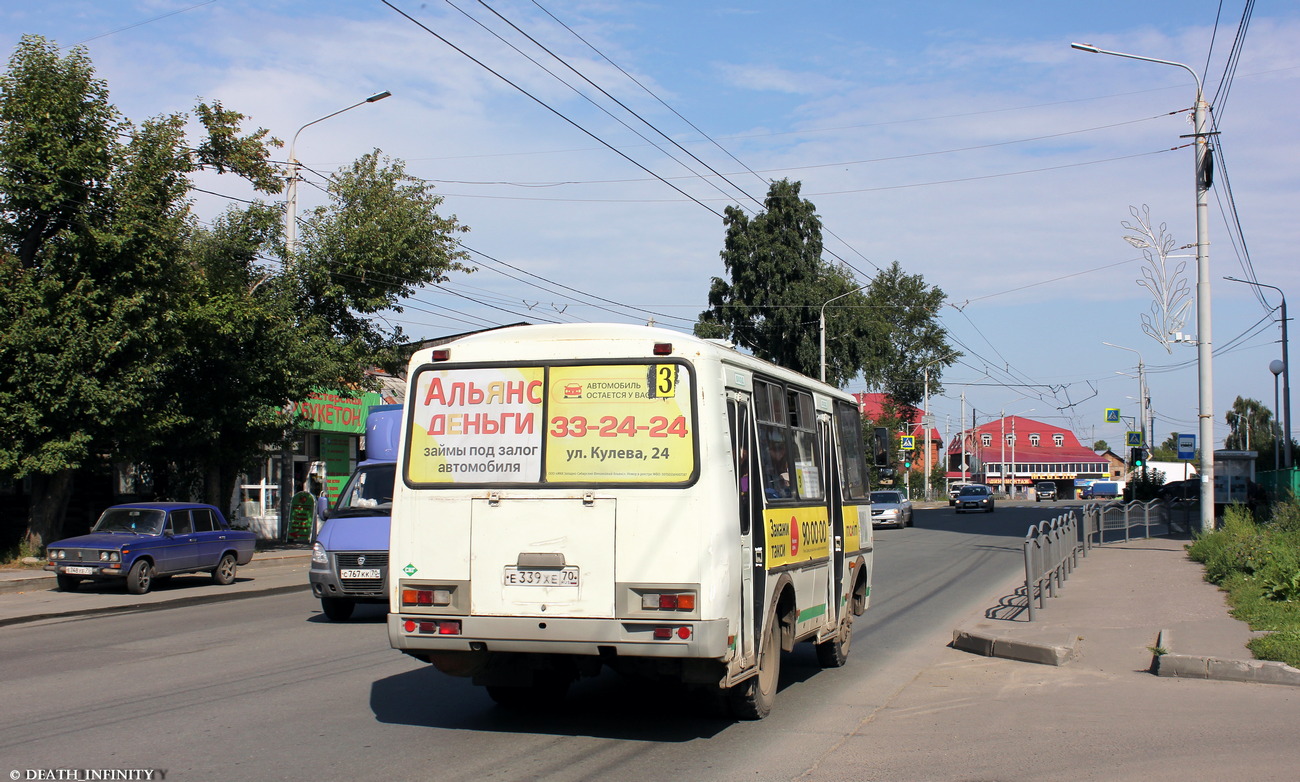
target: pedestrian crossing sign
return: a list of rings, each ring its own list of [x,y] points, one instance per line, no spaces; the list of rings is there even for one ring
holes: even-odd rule
[[[1126,445],[1129,447],[1140,447],[1144,446],[1142,432],[1138,431],[1128,431],[1127,434]]]
[[[911,435],[902,435],[900,438],[900,446],[901,450],[909,451],[915,449],[915,437]]]
[[[1105,411],[1105,423],[1119,423],[1121,420],[1120,413],[1120,409],[1116,408],[1107,408]]]

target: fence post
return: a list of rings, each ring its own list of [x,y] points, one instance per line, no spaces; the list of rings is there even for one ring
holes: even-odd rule
[[[1028,611],[1028,617],[1030,622],[1035,621],[1036,615],[1034,603],[1035,580],[1033,573],[1033,567],[1031,563],[1032,556],[1031,552],[1033,527],[1031,527],[1024,541],[1025,574],[1026,596]]]

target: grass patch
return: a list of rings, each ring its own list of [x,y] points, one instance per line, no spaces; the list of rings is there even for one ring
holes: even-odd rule
[[[1300,669],[1300,505],[1280,504],[1269,509],[1269,517],[1262,522],[1257,521],[1241,506],[1228,508],[1221,529],[1199,537],[1189,548],[1189,556],[1205,565],[1205,578],[1227,591],[1233,616],[1248,623],[1251,629],[1269,633],[1251,641],[1248,646],[1257,659],[1279,661]]]
[[[24,540],[0,550],[0,567],[11,568],[40,568],[45,564],[43,560],[35,564],[25,563],[23,558],[32,557],[40,557],[42,553],[39,549],[31,547]]]

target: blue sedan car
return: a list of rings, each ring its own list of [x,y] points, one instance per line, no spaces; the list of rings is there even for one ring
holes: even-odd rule
[[[156,577],[193,572],[210,572],[215,583],[224,585],[234,583],[237,566],[250,562],[256,545],[253,532],[231,529],[220,511],[211,505],[173,502],[146,502],[113,506],[105,510],[89,534],[58,541],[47,546],[47,563],[43,569],[55,572],[59,589],[74,592],[83,580],[110,581],[123,580],[130,594],[143,594],[149,591]]]

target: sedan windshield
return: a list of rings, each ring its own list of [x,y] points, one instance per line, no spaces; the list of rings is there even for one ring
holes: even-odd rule
[[[968,486],[962,488],[960,492],[960,496],[981,496],[985,494],[985,487]]]
[[[871,503],[901,503],[902,499],[899,492],[886,491],[871,492]]]
[[[135,508],[110,508],[104,512],[91,532],[123,532],[140,534],[157,535],[162,531],[166,514],[164,510]]]

